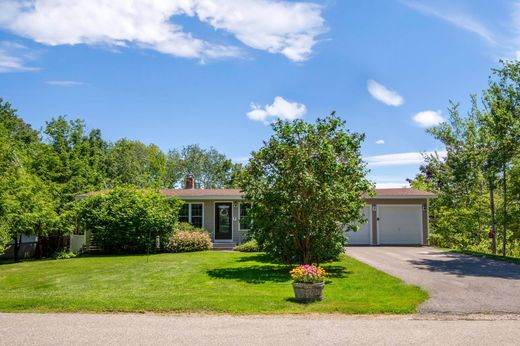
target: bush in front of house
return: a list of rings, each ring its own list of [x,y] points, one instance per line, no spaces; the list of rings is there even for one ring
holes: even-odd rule
[[[258,244],[256,240],[253,239],[248,241],[234,247],[233,249],[234,251],[245,252],[259,252],[260,250]]]
[[[162,196],[158,191],[139,189],[129,186],[121,186],[107,192],[91,196],[77,202],[77,210],[79,219],[86,229],[92,232],[92,243],[100,246],[105,253],[123,254],[153,252],[164,250],[169,240],[169,236],[174,230],[177,223],[178,214],[182,204],[178,199]],[[156,246],[157,237],[159,238],[159,250]]]
[[[203,228],[199,228],[189,223],[185,222],[181,222],[175,225],[175,232],[181,232],[179,231],[190,232],[204,232],[209,234],[210,232],[207,230]]]
[[[198,230],[189,230],[191,231],[180,230],[173,233],[170,237],[168,242],[167,249],[172,252],[189,252],[209,250],[212,248],[211,238],[207,231],[200,229]]]

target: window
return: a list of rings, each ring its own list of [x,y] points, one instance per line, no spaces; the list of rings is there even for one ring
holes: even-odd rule
[[[239,220],[240,226],[240,230],[247,230],[250,228],[251,222],[250,218],[248,218],[248,211],[250,208],[250,204],[248,203],[240,203],[240,216]]]
[[[203,228],[203,203],[185,203],[182,208],[179,214],[179,222],[184,222],[189,223],[194,226],[199,228]]]
[[[203,205],[201,204],[191,204],[191,218],[190,223],[194,226],[200,228],[204,227],[203,226]]]

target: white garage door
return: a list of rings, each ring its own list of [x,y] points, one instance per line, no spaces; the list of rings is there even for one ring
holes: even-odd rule
[[[378,234],[379,244],[422,244],[422,205],[378,205]]]
[[[361,225],[359,230],[356,232],[346,232],[347,240],[347,244],[360,245],[367,245],[371,244],[370,237],[370,231],[371,227],[370,218],[370,206],[368,206],[363,209],[364,216],[367,220],[367,222]]]

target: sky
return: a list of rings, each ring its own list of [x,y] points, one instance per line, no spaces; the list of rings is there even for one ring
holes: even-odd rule
[[[419,1],[411,0],[315,0],[311,1],[247,0],[46,0],[22,1],[0,0],[0,97],[11,103],[23,119],[39,130],[50,118],[63,115],[85,119],[88,128],[99,128],[106,139],[113,141],[124,137],[158,145],[163,151],[196,143],[204,147],[214,147],[237,162],[246,162],[251,151],[258,149],[272,133],[269,124],[276,119],[313,121],[334,111],[345,120],[350,130],[367,134],[362,153],[370,170],[369,177],[380,187],[401,187],[417,173],[424,152],[443,152],[443,146],[424,131],[446,119],[449,100],[460,102],[462,112],[467,111],[470,94],[478,94],[486,87],[491,68],[499,67],[499,59],[517,59],[520,55],[520,0]]]

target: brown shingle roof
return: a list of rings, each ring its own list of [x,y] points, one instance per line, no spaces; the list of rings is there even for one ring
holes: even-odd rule
[[[375,197],[381,197],[398,196],[403,197],[401,196],[413,197],[417,196],[418,197],[433,197],[436,195],[432,193],[413,188],[383,188],[379,189],[375,188]]]
[[[160,191],[166,196],[189,197],[208,197],[229,196],[240,197],[243,195],[239,189],[164,189]],[[435,196],[435,194],[428,192],[412,188],[382,188],[380,189],[375,189],[375,195],[371,198],[386,197],[407,197],[411,198],[415,197],[420,198],[418,197],[426,198]]]
[[[175,196],[181,198],[189,198],[193,199],[198,198],[206,198],[206,199],[223,197],[230,198],[241,198],[243,195],[239,189],[160,189],[161,193],[165,196]],[[383,188],[379,189],[375,189],[375,194],[372,198],[389,198],[393,197],[400,198],[428,198],[435,197],[435,194],[428,192],[412,188]],[[79,196],[97,195],[99,192],[90,192]],[[105,190],[101,192],[107,192],[110,190]]]
[[[166,196],[189,197],[198,197],[219,196],[232,196],[241,197],[242,195],[239,189],[162,189],[161,193]]]

